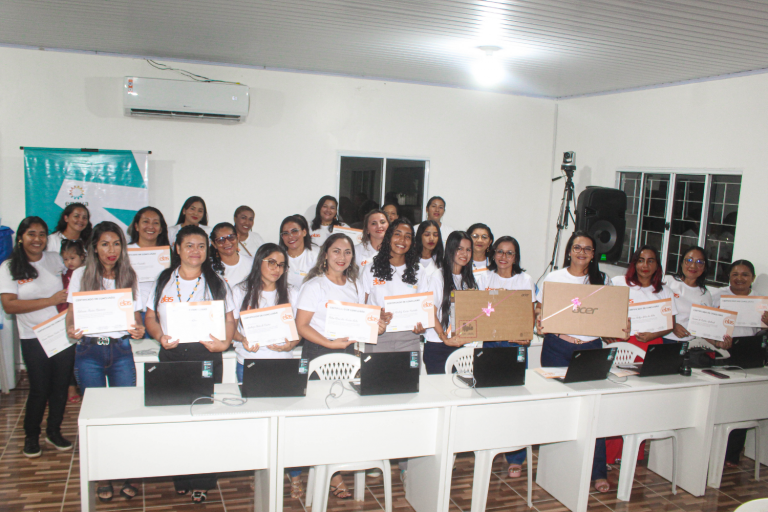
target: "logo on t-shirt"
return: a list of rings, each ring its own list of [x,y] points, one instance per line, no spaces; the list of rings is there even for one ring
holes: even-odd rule
[[[677,293],[673,293],[674,297],[678,299],[680,298],[680,295]]]
[[[377,278],[374,278],[373,281],[373,285],[384,285],[386,284],[386,280]]]
[[[25,279],[23,280],[19,280],[16,282],[20,285],[29,283],[33,282],[33,279]]]
[[[320,236],[320,234],[311,234],[311,237],[314,238],[319,238]]]
[[[174,302],[174,301],[173,297],[166,296],[164,295],[161,300],[160,303],[169,303]]]

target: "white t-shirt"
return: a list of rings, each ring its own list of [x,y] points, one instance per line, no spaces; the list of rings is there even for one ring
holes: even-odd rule
[[[85,267],[79,267],[73,271],[68,289],[68,302],[73,303],[73,294],[77,292],[84,291],[81,287],[81,283]],[[98,333],[97,337],[103,337],[120,338],[130,334],[126,331],[117,331],[115,332]],[[102,290],[112,290],[116,289],[115,280],[111,279],[102,278]],[[134,311],[141,311],[143,307],[141,296],[134,298]]]
[[[288,257],[289,268],[288,273],[288,284],[299,291],[303,283],[304,279],[307,274],[316,264],[319,251],[305,248],[304,252],[296,258]]]
[[[378,252],[370,243],[364,242],[355,246],[355,258],[356,262],[361,268],[371,263],[374,258]]]
[[[142,303],[142,311],[146,311],[146,306],[148,303],[147,301],[150,293],[154,286],[154,281],[147,281],[138,283],[139,291]],[[129,244],[126,248],[140,248],[138,244],[134,243],[135,244]]]
[[[10,271],[10,259],[3,262],[0,266],[0,294],[15,294],[19,300],[35,300],[49,297],[64,289],[61,274],[67,270],[58,253],[50,252],[43,252],[42,257],[38,262],[29,262],[38,271],[38,278],[18,281],[12,278]],[[26,313],[20,313],[16,315],[20,338],[29,339],[37,337],[31,328],[59,314],[55,305],[35,311]]]
[[[170,243],[172,247],[175,245],[176,237],[182,226],[182,225],[178,224],[168,228],[168,236]],[[200,224],[199,227],[204,230],[208,237],[210,236],[211,228],[208,226]]]
[[[244,347],[242,342],[233,341],[235,351],[237,360],[240,364],[244,364],[244,359],[290,359],[294,357],[292,351],[282,352],[271,350],[263,346],[256,352],[250,352]],[[239,321],[242,304],[246,292],[244,282],[232,288],[232,294],[235,307],[233,314],[235,320],[238,320],[238,331],[245,336],[245,331]],[[258,307],[252,309],[257,309],[271,307],[277,305],[277,290],[272,291],[262,291]],[[297,293],[294,287],[288,287],[289,300],[295,317],[297,300]]]
[[[398,267],[391,267],[393,270],[393,276],[391,280],[387,281],[374,277],[373,269],[373,265],[367,265],[361,272],[361,281],[365,293],[368,294],[367,304],[384,307],[384,297],[413,294],[417,293],[418,283],[423,277],[425,271],[421,268],[416,273],[416,278],[417,284],[408,284],[402,281],[402,277],[407,265],[404,264]]]
[[[488,273],[488,265],[489,263],[487,258],[483,261],[478,261],[472,260],[473,274],[476,281],[482,276]]]
[[[205,277],[201,274],[198,285],[198,278],[187,280],[180,277],[177,268],[172,274],[170,279],[163,289],[162,296],[157,309],[163,334],[168,334],[167,321],[166,304],[172,302],[198,302],[214,300],[211,295],[206,283]],[[226,291],[225,304],[225,312],[232,312],[235,308],[230,287],[224,282]],[[154,310],[155,291],[157,283],[155,282],[149,297],[147,305],[147,309]],[[206,334],[201,334],[201,341],[207,341],[211,338]],[[176,285],[176,280],[177,276],[179,285],[178,291]],[[223,281],[222,277],[216,276]]]
[[[591,284],[589,281],[589,276],[574,276],[568,272],[568,268],[563,268],[550,273],[545,277],[543,282],[553,282],[575,284]],[[578,339],[587,342],[597,339],[597,337],[568,334],[567,335]],[[542,285],[537,294],[537,301],[543,303],[543,295],[544,287]],[[612,284],[606,275],[604,284],[608,285]]]
[[[258,233],[254,232],[250,232],[248,238],[245,240],[240,240],[239,243],[240,254],[243,255],[243,254],[252,258],[254,257],[259,247],[265,243],[262,237]]]
[[[667,276],[664,282],[673,294],[673,302],[677,312],[676,319],[676,323],[687,329],[692,304],[713,307],[712,298],[709,290],[702,291],[698,286],[691,287],[687,285],[682,281],[679,281],[672,276]],[[678,341],[688,341],[693,340],[694,336],[678,337],[673,333],[669,333],[665,338]]]
[[[443,285],[443,269],[437,269],[426,279],[419,280],[417,291],[418,293],[433,292],[434,303],[436,310],[437,321],[442,322],[442,314],[441,310],[442,306],[444,286]],[[431,342],[442,343],[434,328],[428,328],[424,335],[426,341]],[[461,279],[461,274],[454,274],[453,279],[455,289],[459,290],[463,289]]]
[[[66,239],[62,232],[56,232],[48,236],[46,250],[48,252],[54,252],[59,255],[61,246],[63,240]],[[83,245],[85,246],[85,242]]]
[[[224,268],[224,278],[231,288],[233,288],[247,278],[252,268],[253,262],[253,258],[246,255],[244,251],[239,253],[239,259],[237,264],[230,266],[223,262]]]
[[[313,243],[318,246],[322,246],[326,239],[332,234],[330,231],[330,225],[326,226],[320,225],[317,230],[311,230],[310,235]],[[346,223],[341,223],[341,227],[348,227]]]
[[[713,307],[720,308],[721,295],[735,295],[729,286],[718,288],[712,291],[711,294]],[[742,326],[735,326],[732,337],[754,336],[762,329]],[[753,296],[757,295],[754,290],[750,290],[749,296]]]
[[[365,293],[361,284],[352,282],[348,280],[345,285],[339,286],[331,281],[324,275],[315,277],[305,283],[300,290],[296,309],[314,313],[309,325],[322,335],[324,335],[326,312],[326,303],[330,300],[337,300],[349,303],[365,304]]]
[[[535,285],[531,277],[526,273],[515,274],[510,278],[501,278],[496,271],[489,271],[477,279],[478,290],[530,290],[532,293],[532,302],[536,303],[536,292]]]

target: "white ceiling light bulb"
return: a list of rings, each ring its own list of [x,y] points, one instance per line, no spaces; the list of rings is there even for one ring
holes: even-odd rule
[[[476,79],[481,85],[488,86],[497,84],[504,77],[504,72],[502,64],[493,54],[502,48],[495,46],[481,46],[477,48],[484,52],[484,54],[480,61],[473,66],[473,71]]]

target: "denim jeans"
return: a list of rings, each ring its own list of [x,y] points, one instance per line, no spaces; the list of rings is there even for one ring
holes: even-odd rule
[[[455,347],[449,346],[441,342],[440,343],[427,341],[424,345],[424,353],[423,357],[426,370],[428,374],[445,374],[445,364],[451,353],[458,349]]]
[[[75,375],[83,394],[88,387],[106,387],[107,379],[110,387],[128,387],[136,385],[136,371],[130,341],[130,335],[119,339],[112,339],[109,345],[100,345],[90,342],[91,337],[84,337],[77,345],[75,351]]]

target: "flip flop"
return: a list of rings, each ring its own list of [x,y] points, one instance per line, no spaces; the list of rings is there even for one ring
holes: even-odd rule
[[[119,494],[125,498],[126,500],[130,500],[138,494],[138,489],[127,481],[126,481],[120,490]],[[128,490],[132,490],[133,494],[129,494]]]
[[[107,503],[112,501],[114,493],[111,483],[109,485],[101,486],[97,487],[97,496],[99,500],[103,503]],[[105,498],[100,495],[103,493],[110,493],[110,496]]]
[[[199,504],[205,502],[207,498],[207,491],[193,491],[192,494],[192,501],[195,503]]]
[[[522,473],[522,466],[517,464],[510,464],[508,470],[508,474],[509,478],[517,478],[521,477]]]
[[[600,479],[595,481],[594,488],[600,493],[605,493],[609,491],[610,491],[610,485],[606,479]]]

